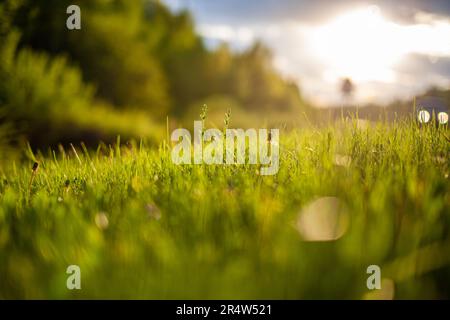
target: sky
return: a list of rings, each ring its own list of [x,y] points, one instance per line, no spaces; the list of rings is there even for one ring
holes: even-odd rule
[[[197,30],[209,47],[213,48],[223,42],[227,42],[235,51],[244,50],[257,40],[263,41],[272,50],[274,66],[287,78],[297,82],[304,96],[319,106],[343,104],[339,86],[344,77],[352,78],[356,88],[352,101],[359,104],[374,103],[388,103],[395,99],[408,99],[432,86],[450,88],[450,0],[361,1],[349,0],[196,0],[164,0],[173,11],[188,9],[195,19]]]

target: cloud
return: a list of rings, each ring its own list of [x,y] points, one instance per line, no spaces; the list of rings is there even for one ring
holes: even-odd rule
[[[251,1],[233,0],[166,0],[165,2],[175,9],[186,8],[190,9],[201,22],[216,23],[221,24],[225,23],[238,24],[252,24],[270,21],[275,22],[290,20],[301,21],[305,23],[320,23],[334,15],[352,8],[373,5],[379,6],[388,14],[390,19],[408,22],[414,22],[416,12],[423,12],[446,16],[450,15],[450,2],[447,0],[404,0],[400,1],[382,0],[346,0],[342,1],[328,0],[255,0]]]
[[[220,25],[212,24],[200,24],[197,30],[204,38],[215,41],[213,45],[217,43],[224,42],[228,42],[232,44],[235,48],[244,48],[249,46],[255,39],[255,29],[243,26],[239,27],[233,27],[224,24]]]

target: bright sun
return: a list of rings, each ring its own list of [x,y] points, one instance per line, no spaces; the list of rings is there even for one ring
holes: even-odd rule
[[[325,66],[325,79],[331,81],[341,77],[349,77],[356,81],[375,81],[390,82],[394,81],[394,73],[391,68],[407,49],[402,47],[396,40],[399,30],[399,26],[384,19],[377,7],[373,6],[348,13],[337,18],[333,21],[313,31],[312,43],[314,50]]]
[[[431,57],[448,56],[450,52],[450,43],[447,39],[450,32],[450,24],[446,21],[438,21],[408,25],[401,25],[385,19],[377,6],[370,6],[369,7],[353,11],[338,17],[327,24],[312,31],[311,41],[313,50],[325,68],[324,79],[330,81],[343,77],[349,77],[358,82],[371,81],[378,81],[387,83],[396,81],[393,68],[398,61],[408,53],[416,53],[426,55]]]

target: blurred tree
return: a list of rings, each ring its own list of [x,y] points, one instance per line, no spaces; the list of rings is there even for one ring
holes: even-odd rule
[[[184,112],[184,108],[192,102],[208,94],[209,92],[209,85],[206,77],[209,57],[210,55],[205,48],[201,39],[196,33],[194,23],[190,14],[186,11],[182,11],[176,14],[171,13],[167,7],[157,1],[145,1],[145,7],[146,25],[144,29],[144,42],[149,44],[149,50],[155,53],[164,68],[166,77],[168,78],[170,95],[174,102],[174,110],[175,114],[180,114]]]
[[[140,31],[138,23],[133,27],[133,18],[116,14],[90,13],[84,14],[84,29],[70,37],[70,50],[72,58],[80,64],[86,79],[97,84],[99,96],[120,107],[134,107],[147,110],[156,115],[163,115],[168,112],[170,105],[169,95],[167,91],[167,80],[159,63],[142,42],[138,41]]]
[[[152,48],[164,66],[166,76],[169,80],[170,92],[174,100],[176,113],[181,114],[185,112],[185,107],[200,99],[216,95],[228,95],[236,99],[246,108],[256,109],[294,110],[306,106],[303,102],[297,85],[292,82],[285,81],[272,66],[272,56],[269,49],[259,42],[255,44],[247,50],[238,54],[232,53],[227,45],[223,44],[214,50],[207,50],[200,37],[196,34],[193,19],[186,10],[174,15],[165,6],[158,2],[152,1],[146,1],[146,13],[148,30],[146,43],[151,43]]]
[[[20,6],[22,1],[20,0],[4,0],[0,4],[0,46],[5,43],[5,39],[8,34],[12,31],[12,27],[14,18],[16,12]]]
[[[40,50],[44,50],[52,54],[66,54],[81,67],[85,80],[92,82],[97,86],[98,97],[106,100],[120,108],[131,107],[146,109],[157,115],[167,114],[170,103],[166,79],[159,63],[141,40],[143,13],[143,2],[138,0],[127,1],[121,0],[81,0],[77,1],[65,0],[25,0],[15,17],[15,24],[23,33],[21,44]],[[76,4],[81,7],[82,19],[82,29],[78,31],[72,31],[65,29],[66,9],[70,4]]]
[[[272,56],[270,50],[265,47],[262,43],[256,42],[250,49],[241,54],[236,56],[234,65],[232,71],[231,81],[233,85],[233,93],[246,105],[252,109],[295,110],[304,105],[298,87],[294,83],[284,80],[274,68],[272,65]]]
[[[29,136],[33,133],[50,135],[50,130],[57,130],[67,125],[69,115],[83,110],[87,112],[92,103],[92,88],[82,82],[82,78],[79,70],[69,66],[64,58],[51,59],[46,53],[36,53],[29,49],[17,49],[17,44],[19,40],[19,33],[13,32],[8,35],[0,49],[0,100],[0,114],[19,131]]]
[[[355,88],[355,87],[351,79],[349,78],[343,78],[341,81],[341,85],[340,89],[343,97],[345,98],[343,99],[349,99],[353,95]]]
[[[341,117],[343,116],[344,112],[343,108],[350,105],[351,103],[355,87],[351,79],[349,78],[343,78],[340,85],[340,89],[342,96],[343,101],[341,107]]]
[[[174,13],[159,1],[150,0],[6,0],[17,8],[8,16],[5,10],[1,11],[2,16],[0,28],[6,29],[7,19],[22,33],[20,48],[30,47],[34,50],[45,51],[53,57],[66,56],[81,69],[84,80],[96,86],[96,97],[121,109],[135,108],[145,110],[153,115],[162,116],[169,113],[182,116],[193,103],[215,95],[228,96],[245,108],[256,110],[299,110],[305,106],[297,85],[282,78],[272,65],[272,55],[265,46],[258,42],[244,52],[234,54],[225,44],[213,50],[206,49],[201,38],[196,32],[192,16],[186,11]],[[81,30],[71,31],[65,27],[67,18],[66,9],[71,3],[81,6]]]

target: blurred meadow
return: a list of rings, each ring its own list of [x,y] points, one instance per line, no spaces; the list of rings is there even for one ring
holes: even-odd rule
[[[446,75],[425,77],[435,71],[409,66],[410,74],[418,73],[424,82],[417,86],[408,84],[406,75],[395,80],[375,72],[389,65],[375,63],[385,50],[371,56],[377,70],[350,57],[356,66],[348,66],[345,50],[336,50],[334,58],[316,64],[333,81],[317,84],[332,92],[325,105],[318,102],[328,94],[318,90],[307,68],[301,82],[274,62],[280,61],[279,47],[263,34],[241,47],[226,35],[233,34],[207,24],[195,6],[174,6],[174,1],[138,0],[0,0],[0,299],[118,299],[450,299],[450,208],[448,111],[450,103],[450,84]],[[176,165],[172,163],[170,133],[179,126],[192,130],[192,122],[199,119],[203,105],[208,128],[280,128],[280,170],[275,176],[261,176],[256,165]],[[66,289],[66,267],[73,264],[81,266],[82,290]],[[82,30],[66,29],[66,8],[73,3],[81,7]],[[368,265],[380,265],[382,274],[382,289],[370,291],[366,286]],[[450,50],[443,39],[437,37],[439,45],[427,43],[444,67],[438,70],[448,70]],[[386,87],[404,94],[385,101]],[[219,43],[212,44],[206,35],[218,35]],[[364,23],[351,14],[345,21]],[[381,27],[393,25],[377,18]],[[378,86],[375,95],[364,94]],[[332,47],[313,46],[328,51]],[[429,26],[443,26],[430,21]]]

